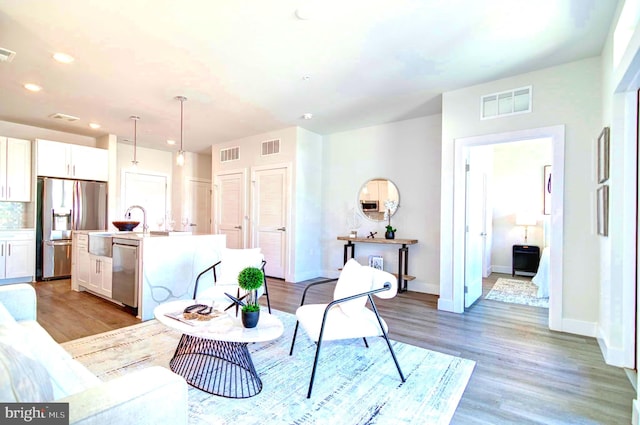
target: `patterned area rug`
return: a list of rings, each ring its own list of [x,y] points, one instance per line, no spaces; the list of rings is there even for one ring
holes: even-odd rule
[[[537,298],[538,286],[529,281],[525,281],[513,279],[499,278],[494,285],[490,292],[486,295],[485,299],[493,300],[510,303],[522,304],[532,306],[549,308],[549,298]]]
[[[387,424],[414,423],[449,424],[473,370],[475,362],[397,342],[391,342],[407,380],[403,385],[383,338],[369,339],[369,349],[365,348],[361,340],[323,343],[311,400],[306,396],[316,345],[308,339],[303,331],[299,332],[293,357],[288,355],[295,322],[295,315],[275,311],[284,323],[285,333],[274,342],[249,344],[254,364],[263,383],[263,389],[258,395],[245,399],[230,399],[209,394],[189,386],[189,424],[196,424]],[[64,343],[63,347],[101,379],[106,380],[152,365],[167,366],[181,335],[152,319],[137,325]]]

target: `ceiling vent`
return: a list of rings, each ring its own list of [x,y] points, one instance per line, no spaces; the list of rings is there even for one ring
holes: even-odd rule
[[[0,62],[11,62],[17,53],[4,48],[0,48]]]
[[[481,97],[480,118],[487,119],[500,117],[531,112],[532,96],[532,85],[498,93],[489,94]]]
[[[60,113],[56,113],[51,115],[50,114],[50,118],[64,120],[69,122],[73,122],[79,120],[79,118],[74,116],[69,115]]]
[[[237,160],[239,159],[239,147],[234,147],[230,148],[222,149],[220,151],[220,162],[227,162]]]
[[[262,142],[262,146],[261,155],[264,156],[276,154],[280,154],[280,139],[272,139],[274,140],[270,140]]]

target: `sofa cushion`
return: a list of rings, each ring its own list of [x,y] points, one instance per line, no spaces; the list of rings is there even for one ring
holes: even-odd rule
[[[93,386],[101,383],[101,380],[94,375],[77,361],[72,359],[71,355],[67,352],[35,321],[25,321],[18,324],[19,331],[30,347],[34,359],[40,362],[49,373],[53,390],[53,395],[55,400],[84,390]]]
[[[6,324],[8,323],[13,324],[17,323],[11,314],[1,302],[0,303],[0,325]]]
[[[70,356],[60,345],[56,343],[44,329],[36,321],[25,321],[12,325],[0,326],[0,342],[8,345],[20,351],[23,355],[27,356],[46,370],[48,377],[46,384],[52,389],[52,401],[84,390],[102,382],[84,367]]]
[[[2,336],[0,340],[0,401],[5,402],[46,402],[54,399],[50,377],[46,369],[41,363],[34,359],[29,348],[19,336],[5,331],[9,328],[1,325]]]

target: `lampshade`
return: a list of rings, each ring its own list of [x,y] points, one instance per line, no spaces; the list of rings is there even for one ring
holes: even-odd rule
[[[533,226],[537,224],[537,220],[536,215],[529,212],[521,212],[516,214],[516,222],[515,224],[519,226]]]

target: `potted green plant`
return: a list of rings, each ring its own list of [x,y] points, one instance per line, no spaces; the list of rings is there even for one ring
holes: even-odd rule
[[[385,238],[388,239],[394,239],[395,237],[395,233],[397,229],[393,228],[391,225],[387,225],[386,227]]]
[[[260,308],[258,301],[257,291],[263,284],[265,278],[261,269],[254,267],[247,267],[240,272],[238,276],[238,283],[241,288],[248,292],[245,305],[242,308],[242,324],[247,328],[252,328],[256,326],[259,320]]]

